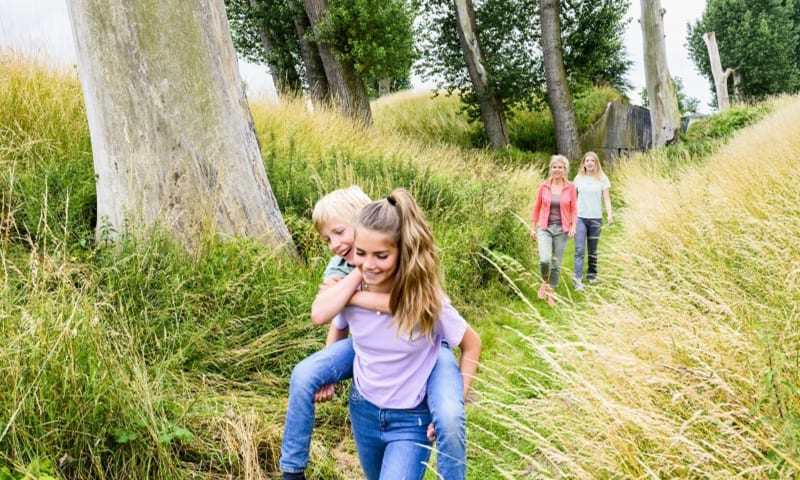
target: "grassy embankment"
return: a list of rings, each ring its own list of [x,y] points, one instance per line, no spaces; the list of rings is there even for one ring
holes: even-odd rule
[[[245,241],[221,244],[212,239],[190,254],[157,231],[150,240],[127,239],[115,248],[96,248],[93,231],[95,201],[89,139],[79,86],[70,73],[56,72],[14,55],[4,58],[0,79],[0,167],[2,291],[0,295],[3,349],[0,353],[0,464],[10,472],[54,471],[65,478],[117,478],[262,477],[275,473],[289,373],[293,364],[324,344],[324,330],[310,326],[307,312],[328,255],[310,225],[310,208],[322,192],[357,182],[377,197],[400,185],[411,190],[429,214],[441,246],[449,293],[468,316],[481,318],[486,303],[511,294],[482,256],[484,251],[527,252],[524,230],[509,212],[527,203],[525,188],[539,177],[531,170],[498,169],[486,154],[446,146],[430,147],[393,133],[363,131],[325,111],[310,116],[301,101],[278,107],[267,104],[254,105],[254,113],[271,182],[303,260],[297,263],[277,258],[270,251]],[[311,477],[328,478],[357,469],[346,425],[345,403],[342,399],[322,407]]]
[[[149,240],[128,239],[115,249],[97,249],[93,241],[93,192],[90,148],[78,83],[69,77],[16,57],[0,70],[0,245],[3,279],[0,295],[0,472],[53,473],[64,478],[271,478],[276,468],[288,376],[293,363],[322,345],[324,332],[309,326],[307,311],[326,257],[308,222],[310,207],[321,192],[356,182],[377,196],[400,184],[412,190],[428,213],[441,247],[451,296],[485,339],[484,359],[470,410],[470,478],[729,478],[737,472],[747,478],[787,478],[797,471],[797,254],[788,246],[799,230],[784,219],[797,217],[796,171],[789,160],[797,153],[789,126],[798,124],[797,105],[786,107],[702,163],[697,158],[718,148],[700,138],[689,150],[683,147],[628,161],[613,173],[622,226],[607,231],[603,244],[604,284],[580,297],[563,288],[564,303],[556,310],[527,303],[528,285],[519,301],[491,264],[498,262],[509,279],[530,283],[533,249],[513,213],[525,214],[540,169],[503,167],[509,160],[449,145],[475,141],[473,136],[447,130],[448,120],[419,132],[441,131],[438,141],[408,130],[437,118],[452,118],[452,105],[405,126],[376,104],[377,132],[363,132],[323,111],[309,116],[300,103],[281,106],[255,104],[253,110],[271,182],[304,261],[289,263],[248,242],[219,244],[212,239],[197,252],[187,253],[158,232]],[[320,408],[310,478],[359,478],[342,396]]]
[[[534,335],[519,333],[517,341],[526,344],[532,358],[544,359],[545,369],[529,371],[530,361],[515,359],[500,374],[518,370],[521,386],[505,398],[521,397],[495,406],[481,404],[478,424],[489,416],[508,430],[479,445],[485,456],[496,454],[500,443],[520,462],[514,470],[506,470],[508,478],[708,478],[796,478],[800,473],[800,355],[798,301],[800,297],[800,254],[793,246],[799,233],[800,196],[796,188],[800,174],[793,161],[800,152],[800,139],[794,133],[800,122],[800,103],[796,97],[776,101],[776,112],[738,135],[701,162],[687,154],[710,150],[696,142],[631,158],[614,170],[614,183],[623,205],[619,217],[625,225],[605,240],[604,266],[614,274],[605,275],[601,286],[562,311],[569,320],[558,323],[531,310],[525,317],[538,327]],[[764,113],[765,107],[741,107],[710,121],[688,136],[695,139],[748,121],[747,116]]]

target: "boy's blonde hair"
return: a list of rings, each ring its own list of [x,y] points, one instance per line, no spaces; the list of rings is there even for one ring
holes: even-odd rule
[[[325,225],[335,221],[342,222],[352,226],[357,225],[360,212],[372,200],[357,186],[351,186],[349,187],[335,190],[329,193],[318,200],[315,205],[312,214],[312,221],[316,230],[320,232]]]

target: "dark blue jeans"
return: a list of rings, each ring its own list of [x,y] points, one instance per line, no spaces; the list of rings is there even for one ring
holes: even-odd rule
[[[421,480],[425,474],[426,466],[432,450],[432,443],[426,439],[427,428],[432,420],[428,407],[425,401],[413,409],[386,409],[380,408],[363,398],[354,383],[350,390],[349,405],[350,417],[359,459],[367,480]]]
[[[310,445],[315,416],[314,394],[320,387],[352,377],[352,366],[355,354],[351,337],[332,344],[308,357],[296,365],[292,373],[285,427],[281,451],[280,466],[282,471],[295,473],[304,471],[309,461]],[[430,408],[436,432],[437,470],[440,476],[448,480],[464,480],[466,473],[466,444],[465,413],[462,390],[463,386],[460,370],[452,350],[443,342],[439,350],[437,362],[429,377],[426,409]]]
[[[596,279],[597,273],[597,252],[602,226],[602,219],[597,219],[583,218],[579,217],[576,226],[576,231],[574,239],[575,252],[574,265],[574,280],[579,283],[583,277],[585,255],[588,251],[588,261],[586,277],[588,281],[592,281]]]

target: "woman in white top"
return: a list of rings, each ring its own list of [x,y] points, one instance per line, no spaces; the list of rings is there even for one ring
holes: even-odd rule
[[[583,290],[584,257],[588,249],[588,260],[586,280],[591,283],[597,279],[597,252],[603,217],[603,206],[605,205],[607,221],[609,225],[613,223],[613,216],[609,192],[611,185],[607,176],[603,173],[599,158],[596,153],[589,151],[583,156],[578,173],[573,181],[577,192],[577,211],[578,217],[574,239],[575,245],[574,274],[574,287],[578,290]]]

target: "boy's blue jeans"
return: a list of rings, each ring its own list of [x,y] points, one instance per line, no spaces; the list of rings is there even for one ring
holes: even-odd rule
[[[349,412],[359,458],[366,480],[421,480],[425,474],[426,464],[431,454],[431,443],[427,438],[427,428],[431,421],[431,416],[425,401],[416,407],[409,409],[382,409],[362,397],[356,386],[352,384],[349,399]]]
[[[281,449],[280,467],[283,472],[303,472],[308,464],[311,438],[314,425],[315,413],[314,394],[320,387],[352,377],[352,367],[355,354],[351,337],[336,342],[302,360],[294,368],[291,377],[285,427]]]
[[[355,356],[351,337],[334,343],[308,357],[296,365],[292,373],[285,427],[281,451],[280,467],[283,472],[303,472],[308,464],[311,436],[314,424],[315,408],[312,395],[322,386],[352,377],[352,365]],[[466,470],[466,421],[464,409],[462,377],[452,350],[444,343],[439,350],[437,362],[428,379],[428,404],[436,431],[437,471],[444,479],[464,479]]]
[[[580,282],[583,277],[585,253],[588,253],[587,272],[587,280],[591,281],[595,280],[597,273],[597,252],[602,226],[602,219],[595,219],[579,217],[576,226],[576,231],[574,239],[575,250],[574,269],[574,279]]]

